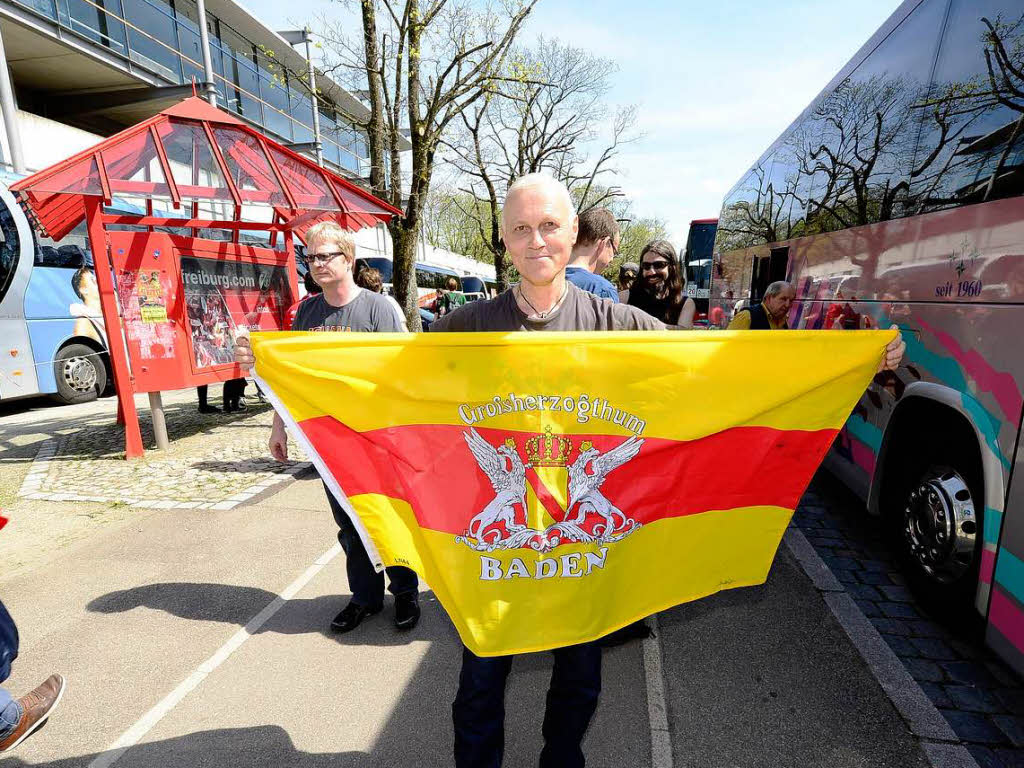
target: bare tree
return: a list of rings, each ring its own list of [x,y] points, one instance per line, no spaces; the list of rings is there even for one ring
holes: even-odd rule
[[[370,160],[370,187],[373,192],[404,211],[389,224],[394,256],[394,290],[412,328],[420,328],[414,267],[416,243],[433,176],[437,151],[452,122],[497,88],[505,73],[505,60],[525,20],[538,0],[403,0],[346,0],[352,7],[358,6],[362,24],[361,34],[354,38],[338,20],[323,19],[321,35],[330,73],[367,97],[370,115],[363,125],[367,135]],[[412,148],[405,168],[402,156],[405,137]]]
[[[480,239],[492,253],[500,282],[506,271],[500,227],[500,211],[508,188],[517,177],[546,169],[577,193],[580,211],[607,203],[623,194],[619,187],[597,182],[617,172],[613,163],[622,146],[638,138],[630,133],[636,117],[634,107],[619,108],[613,115],[604,101],[615,64],[585,51],[553,40],[541,39],[534,48],[519,49],[507,57],[500,85],[460,116],[460,130],[445,142],[447,158],[463,176],[462,195],[454,198],[462,214],[475,224]],[[602,126],[610,120],[610,138],[595,158],[585,150],[598,138]]]

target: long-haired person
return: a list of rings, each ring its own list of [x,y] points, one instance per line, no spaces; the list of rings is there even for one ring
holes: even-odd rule
[[[696,308],[694,300],[687,297],[684,291],[685,283],[673,245],[666,240],[654,240],[643,247],[640,257],[640,274],[630,288],[628,303],[639,308],[666,324],[691,329]]]

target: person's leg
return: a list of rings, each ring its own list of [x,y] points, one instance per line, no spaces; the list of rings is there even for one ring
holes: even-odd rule
[[[198,411],[201,413],[208,413],[217,412],[216,408],[208,404],[208,385],[197,386],[198,406]]]
[[[382,607],[384,592],[384,574],[376,572],[353,524],[325,484],[325,488],[334,518],[339,528],[339,541],[346,555],[346,567],[353,603],[376,611]]]
[[[407,595],[416,595],[418,592],[418,577],[415,571],[409,568],[401,566],[390,566],[385,569],[389,580],[388,589],[394,596]]]
[[[543,727],[544,745],[539,762],[540,768],[583,768],[585,761],[581,744],[591,719],[596,709],[601,689],[601,646],[593,642],[554,650],[554,667],[547,699]]]
[[[0,740],[6,738],[14,729],[17,725],[22,715],[22,711],[17,702],[6,689],[0,688]]]
[[[456,768],[501,768],[504,748],[505,686],[513,661],[513,656],[491,657],[479,657],[464,647],[458,691],[452,709],[454,732],[454,755]]]

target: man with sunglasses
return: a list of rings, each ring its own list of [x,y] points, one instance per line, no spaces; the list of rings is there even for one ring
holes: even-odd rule
[[[292,331],[402,332],[396,312],[385,296],[359,287],[354,280],[355,247],[350,235],[335,222],[327,221],[312,226],[306,233],[306,263],[310,273],[323,292],[308,297],[300,303],[292,323]],[[376,572],[351,521],[328,489],[327,494],[335,520],[339,527],[339,540],[346,555],[346,567],[352,599],[332,621],[331,630],[341,633],[353,630],[365,619],[383,610],[384,575]],[[395,625],[400,630],[412,629],[419,621],[418,578],[414,571],[403,566],[386,567],[390,590],[395,596]],[[287,460],[287,435],[283,420],[275,413],[269,445],[272,456],[279,461]],[[247,337],[242,337],[236,345],[235,360],[246,369],[254,363]]]
[[[569,263],[566,268],[566,279],[580,288],[600,297],[610,299],[615,302],[619,302],[619,295],[614,285],[601,275],[618,253],[620,238],[620,228],[613,214],[607,208],[592,208],[579,215],[579,229],[577,241],[573,247]]]

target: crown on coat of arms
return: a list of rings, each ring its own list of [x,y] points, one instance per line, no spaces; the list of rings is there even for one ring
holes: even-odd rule
[[[547,426],[543,435],[534,436],[526,441],[525,445],[528,462],[534,467],[545,466],[553,467],[564,466],[568,463],[568,457],[572,447],[572,441],[566,437],[552,434],[552,428]]]

